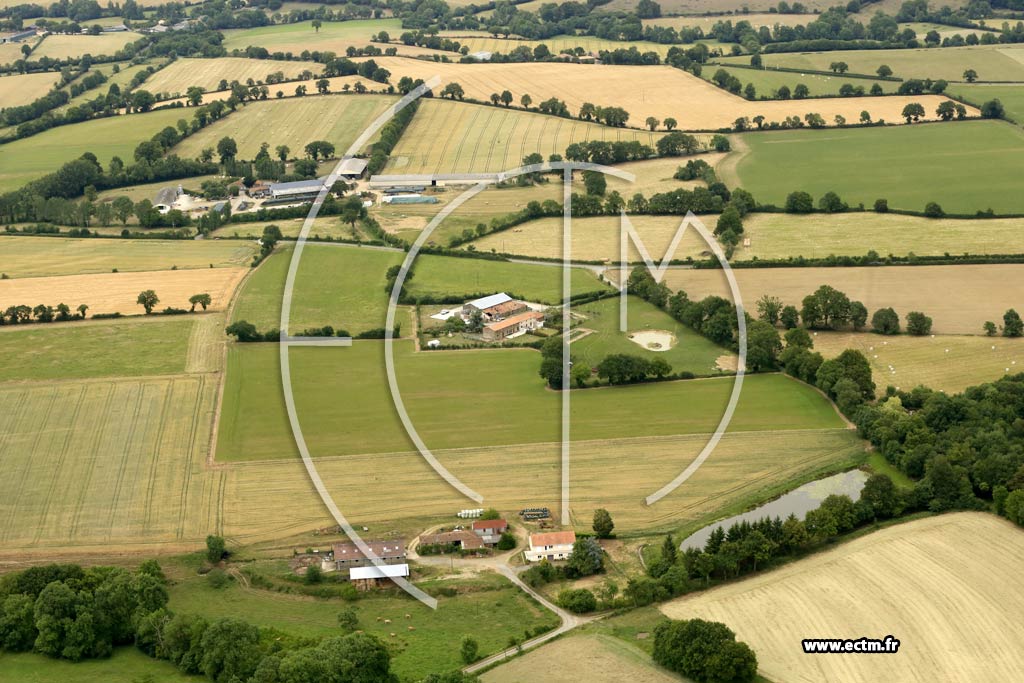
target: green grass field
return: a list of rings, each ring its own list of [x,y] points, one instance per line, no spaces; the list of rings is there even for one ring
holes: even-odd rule
[[[288,145],[295,156],[302,156],[302,150],[306,144],[315,140],[327,140],[335,145],[337,155],[341,155],[373,120],[396,100],[392,97],[373,95],[342,95],[320,96],[311,95],[301,98],[291,98],[250,103],[235,113],[207,127],[178,144],[173,151],[180,156],[188,158],[198,156],[204,148],[214,147],[223,136],[231,136],[236,140],[240,158],[254,158],[263,142],[269,143],[272,151],[277,145]]]
[[[867,93],[875,83],[882,86],[884,92],[895,92],[899,84],[891,81],[881,81],[857,78],[845,78],[837,75],[832,76],[740,68],[732,68],[709,65],[702,70],[701,77],[710,80],[721,68],[738,79],[745,85],[752,82],[758,96],[773,97],[781,86],[786,86],[792,91],[799,83],[807,86],[812,96],[837,95],[841,87],[847,83],[855,87],[863,87]]]
[[[141,681],[151,681],[155,683],[180,683],[199,680],[195,677],[181,674],[171,663],[150,658],[132,646],[116,648],[111,658],[76,662],[59,660],[32,653],[0,653],[0,683],[49,683],[60,680],[64,683],[137,683]]]
[[[247,29],[224,30],[224,46],[229,52],[235,48],[244,50],[249,45],[263,47],[272,52],[290,52],[298,54],[305,50],[329,50],[343,55],[347,46],[363,47],[371,44],[370,36],[383,30],[389,33],[394,41],[402,32],[401,21],[397,19],[377,20],[359,20],[340,22],[324,22],[319,31],[315,30],[309,21],[283,24]],[[377,44],[383,49],[383,44]]]
[[[979,107],[989,100],[999,99],[1005,109],[1007,116],[1019,124],[1024,122],[1024,86],[1016,85],[976,85],[954,84],[947,90],[950,94],[960,97],[972,104]]]
[[[113,56],[126,45],[140,39],[141,35],[131,32],[115,32],[96,35],[75,35],[51,34],[45,37],[41,45],[33,51],[32,58],[49,57],[53,59],[65,59],[90,54],[94,56]]]
[[[96,155],[100,163],[106,166],[112,156],[120,156],[127,164],[133,160],[133,152],[139,143],[149,139],[166,126],[173,126],[184,116],[181,110],[169,109],[123,117],[117,116],[57,127],[34,136],[5,144],[0,159],[0,191],[16,190],[32,179],[56,170],[63,164],[79,157],[87,151]]]
[[[554,153],[563,154],[568,144],[592,139],[617,140],[635,140],[653,146],[660,135],[646,131],[610,128],[587,122],[500,108],[433,99],[424,102],[392,154],[384,173],[394,174],[494,172],[517,167],[526,155],[537,152],[546,158]]]
[[[385,289],[387,268],[403,262],[403,253],[323,244],[307,243],[298,272],[291,314],[291,333],[328,324],[353,334],[384,326],[389,293]],[[414,295],[458,295],[488,294],[505,290],[532,301],[555,303],[561,300],[561,270],[553,267],[426,255],[418,258],[414,266],[414,275],[406,287]],[[281,248],[252,274],[243,287],[234,310],[233,320],[248,320],[262,330],[278,328],[284,284],[292,251]],[[574,292],[594,291],[605,287],[588,271],[573,269]],[[409,319],[403,315],[395,319],[406,327]]]
[[[863,203],[870,207],[877,198],[887,198],[890,207],[922,211],[928,202],[938,202],[946,212],[972,213],[989,208],[1001,213],[1024,211],[1024,197],[1016,189],[1016,180],[1024,170],[1024,131],[1005,122],[971,121],[961,123],[821,131],[805,130],[747,134],[743,138],[751,150],[740,158],[736,170],[739,185],[752,192],[759,202],[783,205],[788,194],[796,190],[808,191],[816,200],[826,192],[835,191],[849,204]]]
[[[84,321],[79,323],[26,325],[21,327],[6,326],[0,329],[0,353],[6,359],[0,368],[0,382],[16,380],[54,380],[125,376],[170,375],[184,372],[189,340],[195,321],[185,318],[170,318],[166,320],[144,321]]]
[[[442,449],[558,441],[560,394],[546,390],[537,372],[541,357],[532,350],[491,350],[414,353],[410,341],[396,344],[397,377],[411,418],[429,447]],[[382,342],[356,342],[348,349],[292,349],[292,379],[300,418],[313,455],[320,456],[408,451],[411,446],[394,411],[385,376]],[[572,394],[574,440],[713,432],[732,388],[732,378],[584,390]],[[275,344],[238,345],[229,349],[228,372],[218,440],[218,459],[232,461],[287,457],[296,452],[288,424],[280,388],[279,351]],[[748,377],[731,431],[835,428],[842,425],[834,411],[816,392],[777,374]],[[459,415],[473,415],[473,420],[458,421]],[[687,405],[682,414],[673,407]]]
[[[362,630],[378,637],[391,647],[392,669],[403,681],[416,681],[431,673],[440,673],[462,667],[459,650],[462,636],[471,635],[479,642],[481,657],[506,648],[510,636],[522,637],[524,630],[557,625],[557,619],[502,577],[490,573],[467,580],[421,583],[429,591],[431,586],[451,586],[461,591],[457,597],[440,598],[438,609],[434,610],[394,592],[369,594],[353,603],[337,599],[317,599],[242,588],[235,582],[220,590],[209,587],[206,580],[192,571],[172,586],[169,607],[175,611],[205,615],[209,618],[240,616],[261,627],[274,628],[300,637],[319,638],[338,635],[337,613],[350,606],[356,610]]]
[[[108,273],[114,268],[121,272],[197,268],[236,266],[248,265],[257,249],[252,243],[243,241],[214,240],[122,240],[24,237],[18,236],[3,236],[0,245],[4,255],[0,270],[11,278]]]
[[[641,52],[654,52],[663,58],[672,46],[642,40],[634,41],[617,41],[582,35],[578,36],[561,35],[541,40],[530,40],[498,38],[483,32],[479,36],[465,37],[468,32],[460,30],[447,32],[455,40],[469,48],[470,53],[482,51],[498,53],[509,53],[523,45],[532,49],[541,44],[546,45],[552,53],[557,54],[562,51],[582,47],[588,52],[597,53],[604,50],[627,49],[634,47]]]
[[[843,51],[767,54],[763,58],[765,65],[801,69],[828,71],[830,63],[840,61],[847,62],[851,73],[874,75],[880,65],[886,64],[894,71],[893,75],[902,78],[921,78],[944,79],[951,82],[963,80],[963,72],[969,68],[974,69],[981,81],[1024,81],[1024,63],[1021,46],[994,45],[957,48]],[[749,56],[721,58],[722,63],[749,63]]]
[[[635,297],[628,297],[628,324],[626,334],[619,331],[619,298],[606,299],[574,308],[574,312],[588,316],[579,327],[595,331],[571,343],[571,353],[577,360],[588,364],[593,368],[606,356],[612,354],[627,354],[641,356],[649,359],[660,358],[671,364],[675,372],[688,371],[701,374],[707,374],[715,371],[717,358],[732,353],[718,346],[674,320],[671,316],[647,302]],[[631,333],[653,330],[670,332],[675,339],[675,345],[665,351],[651,351],[630,340]]]
[[[734,254],[733,260],[786,258],[792,256],[812,258],[833,255],[864,255],[871,249],[882,255],[906,256],[910,253],[918,255],[1024,253],[1024,219],[1015,218],[978,220],[962,219],[934,219],[869,212],[855,212],[826,216],[818,214],[809,216],[775,213],[760,213],[749,216],[744,222],[744,237],[750,239],[750,247],[740,245]]]

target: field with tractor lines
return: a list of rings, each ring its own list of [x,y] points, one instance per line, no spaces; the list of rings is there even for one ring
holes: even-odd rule
[[[81,304],[89,306],[89,315],[104,313],[140,314],[145,311],[137,302],[138,294],[145,290],[154,290],[159,298],[158,311],[168,307],[190,309],[189,298],[194,294],[209,293],[212,299],[210,310],[219,310],[226,306],[232,294],[250,269],[241,267],[197,268],[185,270],[170,270],[59,276],[0,280],[0,308],[5,309],[11,305],[66,304],[74,309]]]
[[[1003,313],[1011,307],[1019,307],[1024,294],[1024,265],[991,264],[954,266],[898,266],[886,267],[738,269],[734,271],[744,303],[749,310],[763,294],[781,297],[785,303],[800,306],[802,299],[824,283],[845,292],[852,300],[861,300],[871,313],[880,308],[893,307],[904,321],[909,311],[921,311],[934,318],[933,332],[944,334],[982,334],[982,325],[987,320],[1001,322]],[[719,270],[669,270],[664,281],[672,290],[684,289],[693,300],[709,295],[729,296],[726,282]]]
[[[423,104],[392,154],[384,174],[464,173],[494,172],[519,167],[527,154],[540,153],[545,159],[555,153],[563,155],[568,144],[590,140],[636,141],[653,146],[660,135],[644,131],[610,128],[582,121],[542,115],[504,108],[429,99]]]
[[[635,646],[613,637],[605,635],[578,635],[559,640],[538,650],[529,652],[485,673],[481,679],[484,683],[515,683],[532,678],[537,671],[545,671],[546,680],[552,683],[573,683],[579,680],[585,680],[591,683],[616,683],[629,680],[633,683],[678,683],[681,679],[674,674],[654,664],[646,653]]]
[[[215,148],[218,141],[226,135],[237,141],[239,157],[252,159],[258,152],[262,142],[268,142],[272,150],[279,145],[289,145],[294,156],[302,156],[305,144],[317,140],[325,140],[334,144],[338,155],[343,154],[347,148],[374,119],[397,100],[392,97],[373,95],[330,95],[251,102],[237,112],[210,125],[178,144],[173,151],[181,157],[196,157],[207,147]]]
[[[323,65],[310,61],[275,61],[225,57],[213,59],[179,59],[159,71],[146,81],[144,88],[152,92],[185,94],[189,87],[198,86],[210,91],[217,90],[221,80],[234,81],[246,85],[249,78],[258,83],[265,83],[269,74],[280,72],[288,79],[298,78],[305,70],[315,75],[323,72]]]
[[[1024,559],[1024,537],[1014,524],[990,514],[965,512],[942,515],[891,526],[766,573],[665,604],[660,609],[672,619],[701,618],[724,622],[757,652],[759,671],[774,681],[843,681],[847,683],[924,680],[976,682],[991,681],[1024,670],[1024,656],[1018,646],[1019,616],[1024,607],[1024,584],[1019,568]],[[889,633],[902,642],[898,655],[805,655],[798,644],[803,637],[883,638]],[[764,628],[764,615],[772,615],[773,628]]]
[[[552,96],[563,100],[572,114],[576,114],[584,103],[625,108],[630,115],[627,125],[643,128],[648,117],[676,119],[680,130],[709,131],[732,127],[737,118],[763,115],[768,122],[780,122],[790,116],[803,117],[810,112],[819,113],[830,127],[838,113],[848,121],[858,121],[861,111],[868,110],[874,120],[883,119],[889,122],[900,122],[903,107],[910,102],[922,103],[929,118],[933,118],[936,107],[948,98],[933,95],[839,98],[816,100],[780,100],[750,101],[731,94],[696,76],[669,66],[592,65],[565,63],[491,63],[473,64],[437,63],[421,60],[381,57],[374,60],[392,73],[392,80],[405,76],[427,80],[437,74],[443,84],[458,82],[468,97],[487,102],[492,94],[510,90],[517,104],[523,94],[529,94],[535,106]]]
[[[115,269],[120,272],[203,268],[236,267],[248,265],[257,249],[251,242],[219,240],[111,240],[64,238],[43,238],[24,236],[4,236],[0,242],[4,257],[0,269],[8,278],[18,278],[109,273]]]
[[[0,430],[6,437],[0,444],[0,456],[5,464],[5,476],[0,483],[0,544],[7,550],[35,547],[70,547],[111,551],[152,548],[162,544],[196,544],[209,533],[221,530],[222,473],[203,471],[215,398],[215,383],[207,374],[175,377],[0,385]]]

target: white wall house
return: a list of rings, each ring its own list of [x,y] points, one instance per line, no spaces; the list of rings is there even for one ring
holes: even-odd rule
[[[576,536],[574,531],[539,533],[531,534],[529,538],[529,548],[525,550],[525,557],[528,562],[537,562],[544,559],[553,560],[565,560],[571,555]]]

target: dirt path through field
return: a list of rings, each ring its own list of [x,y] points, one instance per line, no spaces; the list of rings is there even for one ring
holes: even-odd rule
[[[721,160],[715,168],[716,173],[721,181],[730,187],[738,187],[741,185],[737,170],[739,162],[749,154],[750,149],[742,135],[733,135],[729,137],[732,150],[725,158]]]

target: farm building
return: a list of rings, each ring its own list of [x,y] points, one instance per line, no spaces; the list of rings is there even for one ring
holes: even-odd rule
[[[339,176],[348,180],[354,180],[362,177],[368,164],[367,160],[353,157],[347,159],[342,162],[341,167],[338,172]]]
[[[528,311],[502,320],[485,325],[483,329],[483,337],[485,341],[500,341],[511,338],[542,327],[544,323],[544,315],[537,311]]]
[[[496,545],[500,539],[502,534],[508,530],[508,525],[505,520],[500,519],[496,520],[475,520],[472,525],[472,530],[482,541],[486,545]]]
[[[333,557],[336,568],[340,570],[352,567],[362,567],[371,565],[372,563],[355,543],[351,542],[333,544]],[[401,539],[386,541],[366,541],[365,545],[386,564],[395,564],[404,562],[406,558],[405,542]]]
[[[323,179],[306,180],[271,184],[269,188],[269,194],[272,201],[280,202],[283,201],[310,201],[314,200],[321,190],[325,187],[325,183]]]
[[[379,566],[373,565],[352,568],[349,573],[349,579],[359,590],[370,590],[384,581],[399,577],[406,578],[410,575],[409,564],[404,563]]]
[[[454,531],[431,534],[425,534],[421,535],[419,540],[421,546],[454,546],[462,550],[477,550],[484,547],[484,541],[473,532],[466,530],[454,530]]]
[[[168,213],[174,206],[177,201],[184,193],[181,184],[176,187],[166,187],[161,189],[157,194],[153,202],[153,206],[162,214]]]
[[[531,534],[529,538],[529,548],[524,552],[527,562],[536,562],[544,559],[553,560],[565,560],[571,555],[576,538],[575,531],[568,531]]]
[[[18,42],[23,41],[36,36],[36,29],[32,26],[31,28],[25,29],[10,33],[0,34],[0,44]]]
[[[492,306],[481,311],[484,322],[493,322],[500,321],[527,311],[528,308],[523,302],[512,300]]]
[[[465,317],[469,317],[476,311],[483,313],[484,310],[512,301],[512,297],[503,292],[467,302],[463,305],[462,313]]]

